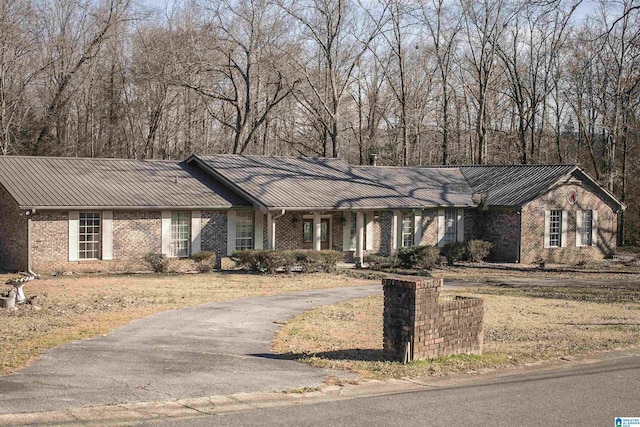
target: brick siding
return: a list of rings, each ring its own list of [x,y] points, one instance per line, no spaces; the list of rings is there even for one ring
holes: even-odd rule
[[[441,303],[438,300],[443,279],[414,280],[394,279],[383,279],[384,299],[384,340],[383,344],[385,353],[394,360],[404,360],[406,343],[411,343],[410,360],[429,359],[449,355],[466,353],[473,354],[481,354],[483,345],[483,325],[484,303],[482,299],[458,297],[454,300]]]
[[[585,183],[575,181],[558,186],[542,196],[525,205],[522,209],[521,263],[536,263],[540,260],[550,263],[562,263],[569,264],[602,259],[615,250],[616,246],[617,216],[613,209],[598,196],[595,189]],[[566,247],[556,248],[544,248],[544,231],[545,211],[554,209],[567,211],[567,238]],[[596,246],[582,247],[576,247],[576,214],[577,210],[592,210],[598,212],[597,226],[598,230]],[[574,205],[568,204],[567,195],[570,189],[577,189],[578,199]]]
[[[28,267],[28,221],[27,217],[19,208],[17,203],[0,184],[0,271],[11,271],[26,270]]]

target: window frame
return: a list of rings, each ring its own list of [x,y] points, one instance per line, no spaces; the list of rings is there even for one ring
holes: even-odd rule
[[[563,227],[563,210],[557,209],[553,209],[549,211],[548,238],[548,248],[561,248],[563,243],[562,241]]]
[[[576,233],[580,233],[579,246],[593,246],[593,210],[582,210],[580,215],[575,219],[580,219],[580,223],[576,225]],[[588,221],[585,221],[585,217],[589,216],[588,217]]]
[[[444,209],[443,218],[444,222],[443,239],[444,244],[457,242],[458,238],[458,209]],[[447,223],[448,219],[452,223],[450,224]],[[450,236],[450,238],[447,237]]]
[[[175,258],[188,258],[191,253],[191,213],[188,211],[171,211],[170,232],[170,257]]]
[[[77,248],[79,261],[100,260],[102,256],[102,212],[90,211],[78,213],[78,246]],[[86,247],[87,244],[96,245],[95,249],[87,250]],[[87,222],[88,220],[92,221],[97,221],[97,227],[94,222],[90,226]],[[85,256],[89,253],[96,254],[96,257],[91,257]],[[91,233],[87,233],[87,227],[91,227],[93,229]],[[93,240],[86,240],[89,236],[93,237]],[[85,249],[82,249],[82,245],[85,245]],[[85,231],[82,230],[84,226]],[[95,230],[97,228],[97,233]]]
[[[254,250],[255,219],[255,215],[254,211],[237,211],[235,221],[235,250]]]
[[[403,212],[402,214],[400,232],[400,247],[409,247],[415,245],[415,215],[413,211]]]

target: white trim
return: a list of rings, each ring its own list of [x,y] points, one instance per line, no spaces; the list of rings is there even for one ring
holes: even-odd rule
[[[568,218],[568,211],[563,210],[562,212],[561,225],[561,247],[567,247],[567,240]]]
[[[201,231],[202,225],[202,218],[201,211],[191,211],[191,236],[190,255],[200,252],[202,249]]]
[[[276,230],[275,226],[276,224],[273,218],[274,215],[269,211],[267,214],[267,249],[271,250],[275,249],[275,240]]]
[[[598,223],[598,211],[594,209],[592,211],[592,237],[591,242],[592,246],[597,246]]]
[[[161,232],[161,252],[168,257],[172,256],[171,255],[171,211],[162,211],[161,214],[162,219]]]
[[[343,214],[343,251],[348,251],[352,250],[351,245],[350,233],[351,211],[344,211]]]
[[[457,232],[456,238],[457,242],[464,242],[464,209],[459,209],[458,208],[457,213],[456,234]]]
[[[78,261],[79,257],[78,249],[79,237],[79,211],[69,211],[68,230],[69,246],[68,244],[69,256],[69,261]]]
[[[230,256],[236,249],[236,211],[228,211],[227,214],[227,256]]]
[[[581,210],[577,210],[576,213],[575,229],[575,233],[576,241],[575,240],[576,247],[580,247],[583,246],[582,237],[582,225],[583,211]]]
[[[401,227],[401,211],[392,211],[391,238],[391,252],[394,253],[396,252],[399,246],[399,239],[401,236],[399,238],[398,232],[399,227]]]
[[[414,210],[414,245],[418,246],[421,244],[422,236],[422,211],[418,209]]]
[[[254,221],[254,249],[258,250],[262,250],[264,246],[264,233],[263,229],[264,215],[262,212],[256,211]]]
[[[355,256],[357,259],[357,261],[363,262],[364,254],[364,239],[365,235],[364,230],[364,212],[356,212],[356,251]]]
[[[374,211],[370,211],[366,213],[366,227],[365,248],[367,251],[374,250],[374,226],[375,216]]]
[[[103,211],[101,216],[102,224],[102,260],[113,260],[113,211]]]
[[[544,222],[544,234],[543,247],[546,248],[550,248],[550,235],[549,231],[550,227],[550,217],[551,211],[546,209],[545,213]]]
[[[321,244],[322,246],[321,237],[321,215],[318,213],[314,213],[313,216],[313,246],[312,246],[314,250],[321,250]],[[326,231],[329,232],[329,230]]]
[[[437,237],[437,243],[438,247],[443,247],[445,242],[444,243],[445,229],[445,210],[443,209],[438,209],[438,213],[437,224],[438,228]]]

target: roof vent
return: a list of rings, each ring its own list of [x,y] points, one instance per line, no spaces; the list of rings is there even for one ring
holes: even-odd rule
[[[175,175],[174,180],[175,184],[178,184],[178,175]]]
[[[372,153],[370,154],[369,155],[369,164],[372,166],[377,166],[378,154],[376,153]]]

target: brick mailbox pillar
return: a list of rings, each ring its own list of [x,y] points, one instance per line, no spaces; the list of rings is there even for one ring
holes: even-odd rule
[[[465,353],[472,354],[481,354],[483,342],[483,318],[484,308],[482,299],[456,296],[454,300],[441,303],[438,300],[443,279],[408,280],[401,278],[383,279],[384,297],[384,351],[392,359],[402,361],[437,358],[441,356]]]

